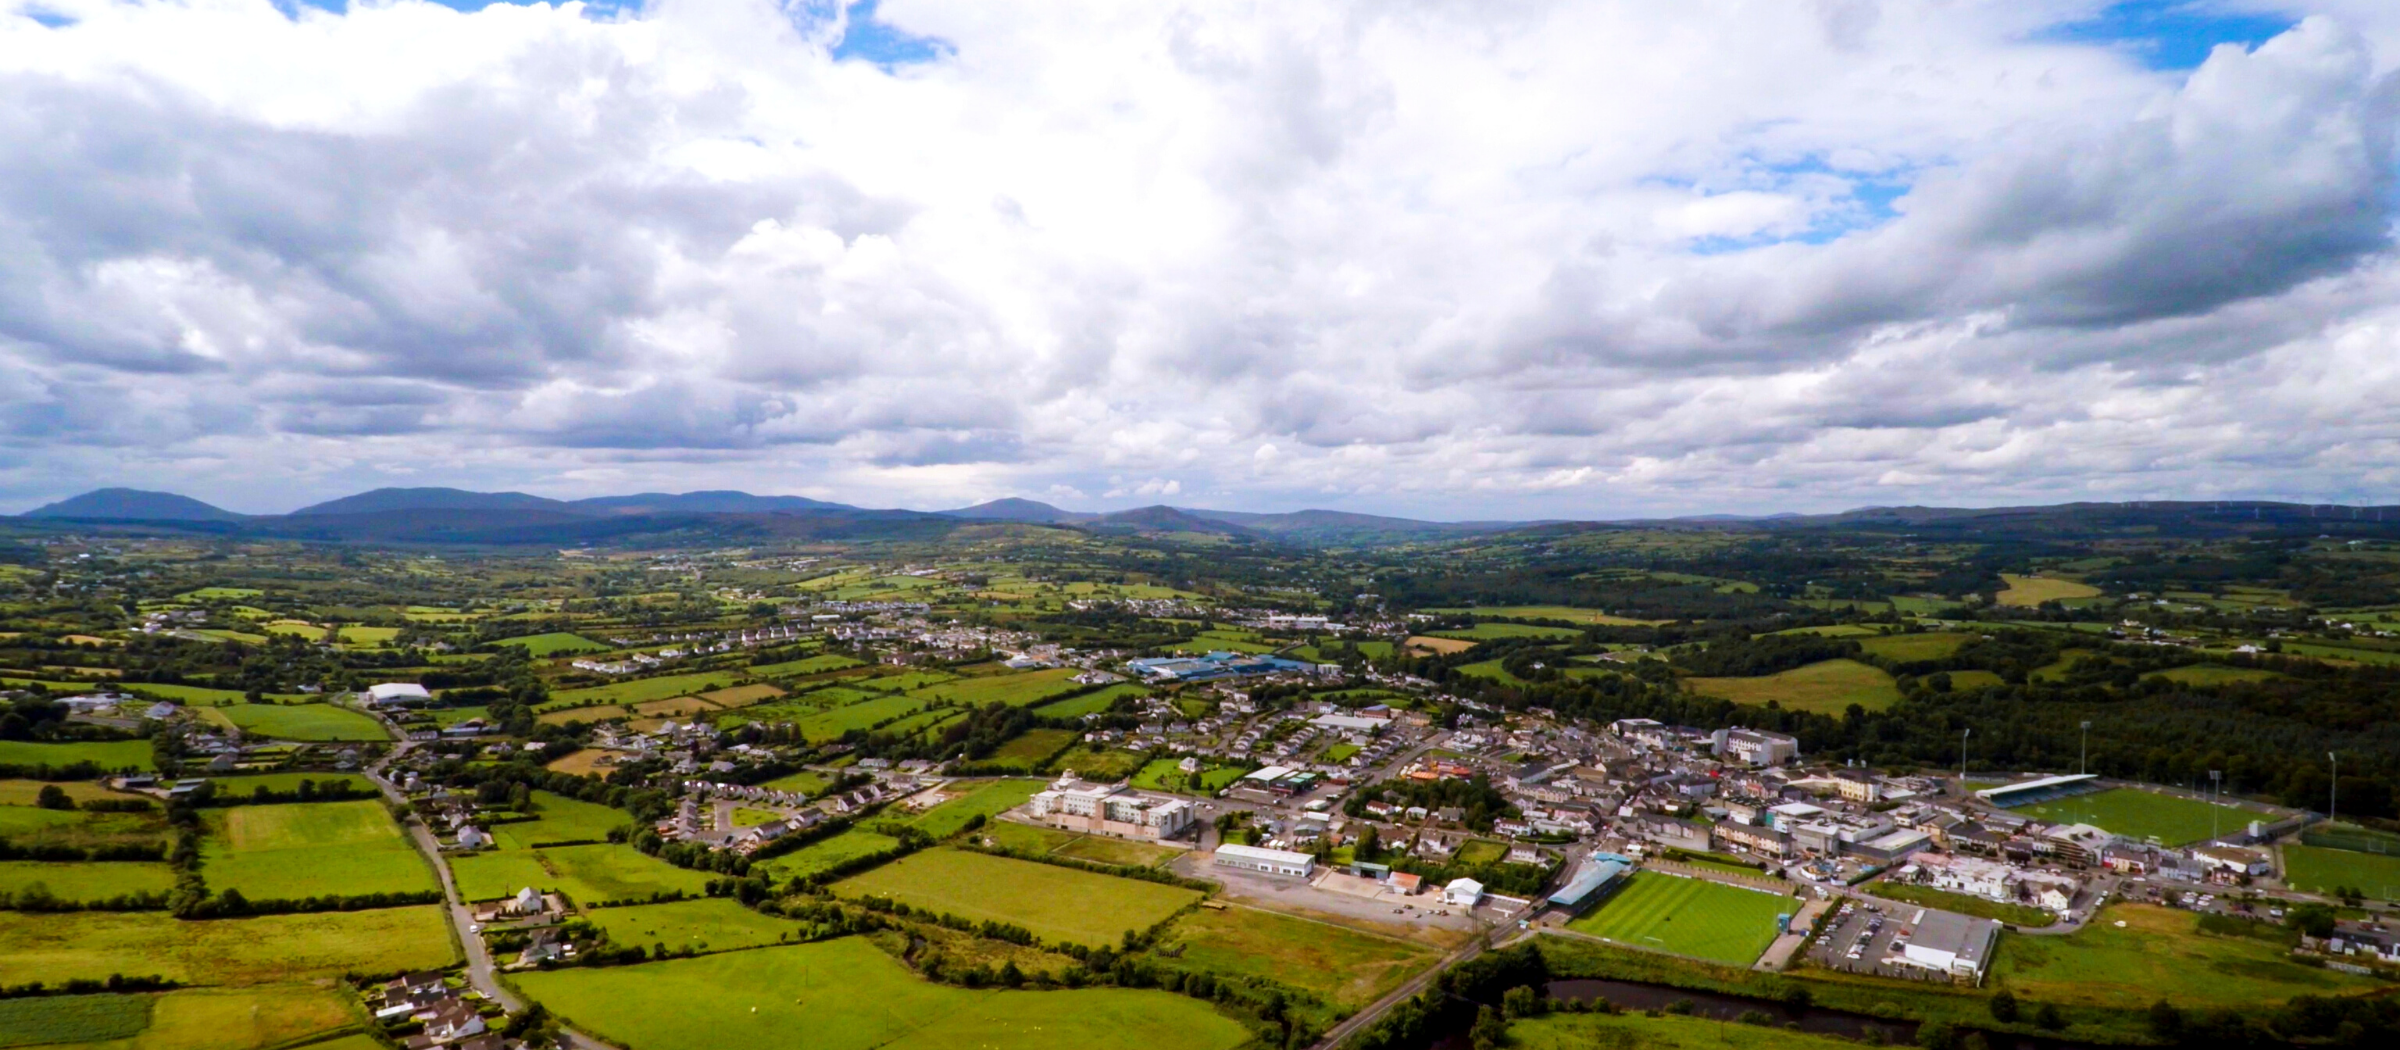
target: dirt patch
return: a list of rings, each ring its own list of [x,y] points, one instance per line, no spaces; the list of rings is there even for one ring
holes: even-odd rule
[[[1443,655],[1460,652],[1473,648],[1477,643],[1472,640],[1444,638],[1428,636],[1412,636],[1406,639],[1406,647],[1410,649],[1438,655]]]

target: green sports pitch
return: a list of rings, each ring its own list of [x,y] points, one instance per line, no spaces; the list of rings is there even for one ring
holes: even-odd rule
[[[1643,871],[1597,910],[1570,923],[1568,928],[1626,946],[1658,951],[1743,967],[1754,963],[1780,932],[1779,917],[1791,915],[1798,907],[1792,897],[1705,880]]]
[[[2114,834],[2139,839],[2155,839],[2164,845],[2181,845],[2241,832],[2252,820],[2273,820],[2272,815],[2165,793],[2128,788],[2119,788],[2019,807],[2011,812],[2047,821],[2082,823],[2098,826]]]

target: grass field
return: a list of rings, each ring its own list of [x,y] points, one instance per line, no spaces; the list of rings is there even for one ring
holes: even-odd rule
[[[725,1046],[792,1046],[798,1032],[811,1050],[1123,1050],[1228,1050],[1250,1039],[1249,1029],[1194,999],[1160,991],[1111,989],[1036,992],[963,989],[924,981],[862,938],[846,939],[621,967],[524,973],[516,980],[529,996],[603,1039],[645,1050],[719,1050]]]
[[[1146,686],[1135,683],[1118,683],[1089,693],[1039,705],[1034,710],[1040,716],[1054,718],[1073,718],[1108,710],[1120,697],[1147,695],[1152,691]]]
[[[1875,667],[1846,658],[1819,662],[1768,676],[1737,678],[1691,678],[1684,683],[1691,692],[1744,704],[1761,706],[1771,699],[1785,708],[1839,716],[1853,703],[1873,712],[1889,707],[1901,698],[1897,687],[1890,675]]]
[[[1860,639],[1861,648],[1868,654],[1900,661],[1916,661],[1942,659],[1953,655],[1967,642],[1980,636],[1964,632],[1928,632],[1922,633],[1888,635]]]
[[[95,1042],[132,1037],[151,1025],[152,996],[98,994],[8,999],[0,1000],[0,1048],[50,1043]]]
[[[1663,621],[1638,620],[1608,615],[1597,610],[1555,605],[1534,605],[1431,609],[1423,611],[1446,614],[1464,613],[1479,616],[1519,619],[1550,619],[1585,624],[1632,626],[1656,624]]]
[[[212,890],[237,889],[253,900],[431,890],[438,888],[435,877],[378,800],[247,806],[206,811],[204,818],[208,832],[202,845],[202,873]]]
[[[2003,573],[2002,578],[2008,587],[1998,594],[1999,604],[2008,606],[2033,607],[2048,601],[2099,597],[2102,592],[2098,588],[2076,582],[2048,577],[2030,577]]]
[[[182,593],[176,596],[179,600],[190,601],[229,601],[263,596],[263,592],[257,589],[233,587],[209,586]]]
[[[1612,1015],[1556,1013],[1514,1021],[1508,1028],[1508,1045],[1517,1050],[1765,1050],[1855,1050],[1860,1041],[1767,1025],[1731,1024],[1705,1017],[1661,1014],[1655,1016],[1631,1011]]]
[[[551,843],[582,843],[604,841],[612,829],[634,823],[632,816],[624,811],[544,791],[535,791],[530,796],[536,820],[494,824],[489,829],[499,846],[505,849],[529,848]]]
[[[2330,995],[2381,987],[2376,981],[2295,963],[2282,944],[2255,938],[2198,933],[2198,914],[2152,906],[2119,904],[2104,909],[2084,929],[2067,936],[2003,936],[1991,979],[2012,989],[2019,997],[2068,1005],[2093,1005],[2137,1009],[2163,997],[2188,1010],[2224,1006],[2248,1009],[2305,994]]]
[[[2282,847],[2288,884],[2295,888],[2310,892],[2330,893],[2337,887],[2355,888],[2370,897],[2388,900],[2400,899],[2400,856],[2366,853],[2294,844]]]
[[[1145,754],[1111,748],[1097,747],[1087,743],[1078,745],[1052,761],[1051,769],[1055,771],[1071,770],[1084,779],[1103,782],[1129,777],[1148,760]]]
[[[765,683],[754,683],[747,685],[737,686],[701,693],[699,698],[724,708],[732,708],[759,703],[785,696],[784,690],[774,685]]]
[[[1149,761],[1130,778],[1130,785],[1138,789],[1171,792],[1212,793],[1240,779],[1248,771],[1240,767],[1204,765],[1199,773],[1188,776],[1180,771],[1180,759],[1162,758]],[[1329,760],[1338,760],[1328,751]],[[1355,747],[1355,745],[1337,745],[1337,747]]]
[[[1180,919],[1159,941],[1168,951],[1182,950],[1178,958],[1160,959],[1161,965],[1273,979],[1318,994],[1341,1008],[1352,1009],[1369,1004],[1433,962],[1438,954],[1433,947],[1367,934],[1319,922],[1243,907],[1220,910],[1200,909]]]
[[[861,662],[851,657],[835,654],[825,654],[784,662],[753,666],[747,672],[754,677],[785,678],[817,674],[860,666]]]
[[[899,844],[896,838],[874,832],[853,828],[785,854],[758,863],[753,869],[783,880],[816,874],[856,858],[893,848]]]
[[[39,884],[47,887],[56,898],[67,901],[93,901],[140,893],[164,893],[174,889],[174,872],[162,863],[132,862],[64,862],[0,861],[0,893],[17,893]]]
[[[1071,679],[1082,671],[1075,668],[1052,668],[1013,674],[963,679],[933,685],[917,690],[915,695],[937,698],[947,702],[979,707],[997,702],[1016,707],[1030,706],[1083,687]]]
[[[428,906],[195,921],[178,920],[162,912],[30,914],[0,911],[0,983],[17,984],[38,980],[54,984],[77,978],[104,979],[110,974],[157,975],[193,984],[244,985],[307,981],[353,973],[389,973],[408,969],[443,968],[456,961],[446,922],[439,906]]]
[[[1460,666],[1456,669],[1461,674],[1488,679],[1508,685],[1522,686],[1529,683],[1509,672],[1504,668],[1502,660],[1494,659]]]
[[[218,799],[237,799],[251,795],[260,786],[274,792],[295,792],[302,781],[312,781],[321,788],[340,786],[355,790],[373,792],[372,783],[360,774],[328,772],[283,772],[279,773],[250,774],[210,778]]]
[[[1627,946],[1672,953],[1737,966],[1753,964],[1779,933],[1776,917],[1798,910],[1794,898],[1698,879],[1643,872],[1595,911],[1571,922],[1568,928]]]
[[[450,857],[450,864],[460,891],[468,900],[490,900],[510,895],[525,887],[562,892],[578,905],[591,906],[606,902],[644,900],[661,891],[702,892],[709,875],[676,867],[620,844],[596,844],[527,850],[502,850]]]
[[[920,852],[838,883],[835,891],[845,896],[878,895],[976,920],[991,919],[1025,926],[1044,939],[1099,945],[1117,943],[1125,931],[1146,929],[1202,895],[1197,891],[1013,859],[938,847]]]
[[[49,810],[26,806],[0,806],[0,836],[20,846],[55,846],[83,849],[125,845],[154,846],[166,844],[169,828],[159,810],[143,813],[107,813],[78,810]]]
[[[512,646],[526,649],[529,655],[537,658],[557,655],[608,651],[613,647],[570,632],[552,632],[548,633],[499,639],[488,644],[495,646]]]
[[[380,741],[389,739],[389,735],[377,720],[362,713],[321,703],[294,705],[243,703],[202,709],[206,718],[259,737],[310,742],[357,741]]]
[[[818,794],[831,784],[825,775],[812,771],[803,770],[789,775],[765,782],[762,786],[773,790],[795,792],[810,796]]]
[[[2145,677],[2162,679],[2180,684],[2207,687],[2239,682],[2256,682],[2277,680],[2285,676],[2273,671],[2253,668],[2241,668],[2215,664],[2196,664],[2160,672]]]
[[[52,743],[0,740],[0,765],[61,767],[89,760],[105,770],[137,769],[146,771],[155,769],[150,742],[146,740]]]
[[[1121,839],[1103,835],[1086,835],[1064,844],[1051,851],[1058,856],[1107,864],[1152,867],[1167,859],[1182,855],[1185,851],[1172,847]]]
[[[867,730],[879,723],[913,713],[933,702],[919,697],[895,695],[845,705],[799,719],[795,724],[809,743],[820,743],[835,740],[851,730]]]
[[[1580,638],[1582,633],[1574,629],[1506,623],[1483,622],[1466,629],[1453,629],[1430,632],[1430,636],[1435,637],[1481,641],[1500,639],[1533,637],[1538,638]]]
[[[735,684],[740,675],[736,672],[720,671],[663,676],[553,692],[550,699],[537,707],[537,711],[547,712],[592,704],[632,704],[698,693]]]
[[[42,788],[53,785],[49,782],[26,779],[0,779],[0,806],[35,806]],[[79,802],[101,799],[115,800],[140,798],[156,804],[156,800],[142,796],[110,790],[98,783],[89,781],[68,781],[55,784],[72,799]]]
[[[610,941],[618,945],[663,946],[677,953],[688,948],[695,952],[727,951],[776,944],[799,933],[797,923],[761,914],[724,897],[596,910],[588,918],[607,932]]]
[[[0,1046],[29,1045],[29,1040],[59,1050],[266,1050],[284,1047],[356,1026],[358,1022],[338,991],[304,985],[228,989],[193,988],[166,993],[27,998],[0,1001]],[[377,1050],[379,1044],[361,1034],[307,1043],[307,1050]]]
[[[2213,826],[2218,834],[2240,831],[2252,820],[2269,819],[2265,815],[2229,806],[2220,806],[2204,801],[2131,788],[2121,788],[2014,808],[2014,813],[2054,822],[2088,823],[2119,835],[2177,845],[2209,839]]]
[[[1007,766],[1014,771],[1031,772],[1047,761],[1050,756],[1061,751],[1078,738],[1078,731],[1065,729],[1032,729],[1010,740],[979,762]]]
[[[937,839],[945,838],[962,830],[977,815],[989,817],[1023,804],[1046,785],[1040,779],[1013,778],[979,782],[965,782],[960,785],[969,789],[965,794],[936,806],[908,821],[909,825]]]

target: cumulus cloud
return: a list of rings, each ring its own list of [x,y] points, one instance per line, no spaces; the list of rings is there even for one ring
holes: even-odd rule
[[[398,480],[583,495],[626,489],[739,487],[879,504],[943,506],[1014,493],[1263,508],[1315,505],[1479,518],[2188,495],[2374,498],[2394,479],[2400,273],[2391,251],[2398,22],[2374,5],[2330,0],[2264,42],[2221,45],[2194,69],[2151,69],[2134,49],[2053,31],[2097,13],[2097,2],[1362,3],[1339,0],[1193,4],[888,0],[872,9],[766,0],[661,0],[630,10],[500,3],[468,14],[413,0],[282,10],[268,0],[0,0],[0,425],[0,494],[24,505],[97,484],[152,484],[263,511]]]

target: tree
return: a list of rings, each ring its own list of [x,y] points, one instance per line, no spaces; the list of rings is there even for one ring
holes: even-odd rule
[[[2003,1023],[2015,1023],[2019,1016],[2019,1005],[2012,992],[2002,988],[1990,998],[1988,1005],[1989,1012],[1994,1019]]]
[[[46,784],[37,792],[36,803],[39,808],[51,810],[71,810],[76,808],[75,802],[62,788],[55,784]]]
[[[2184,1019],[2181,1011],[2163,999],[2159,999],[2148,1009],[2146,1020],[2151,1034],[2162,1042],[2179,1042],[2184,1028]]]
[[[1929,1021],[1920,1026],[1917,1038],[1918,1044],[1926,1050],[1957,1050],[1957,1038],[1954,1026],[1949,1021]]]
[[[2286,922],[2289,927],[2307,936],[2319,938],[2331,937],[2335,928],[2336,912],[2328,905],[2311,903],[2295,907],[2287,915]]]
[[[1479,1009],[1477,1018],[1470,1032],[1470,1039],[1473,1050],[1498,1050],[1504,1043],[1508,1026],[1500,1012],[1487,1005]]]
[[[2035,1014],[2035,1023],[2044,1030],[2059,1031],[2067,1027],[2068,1022],[2056,1005],[2051,1003],[2041,1003]]]

